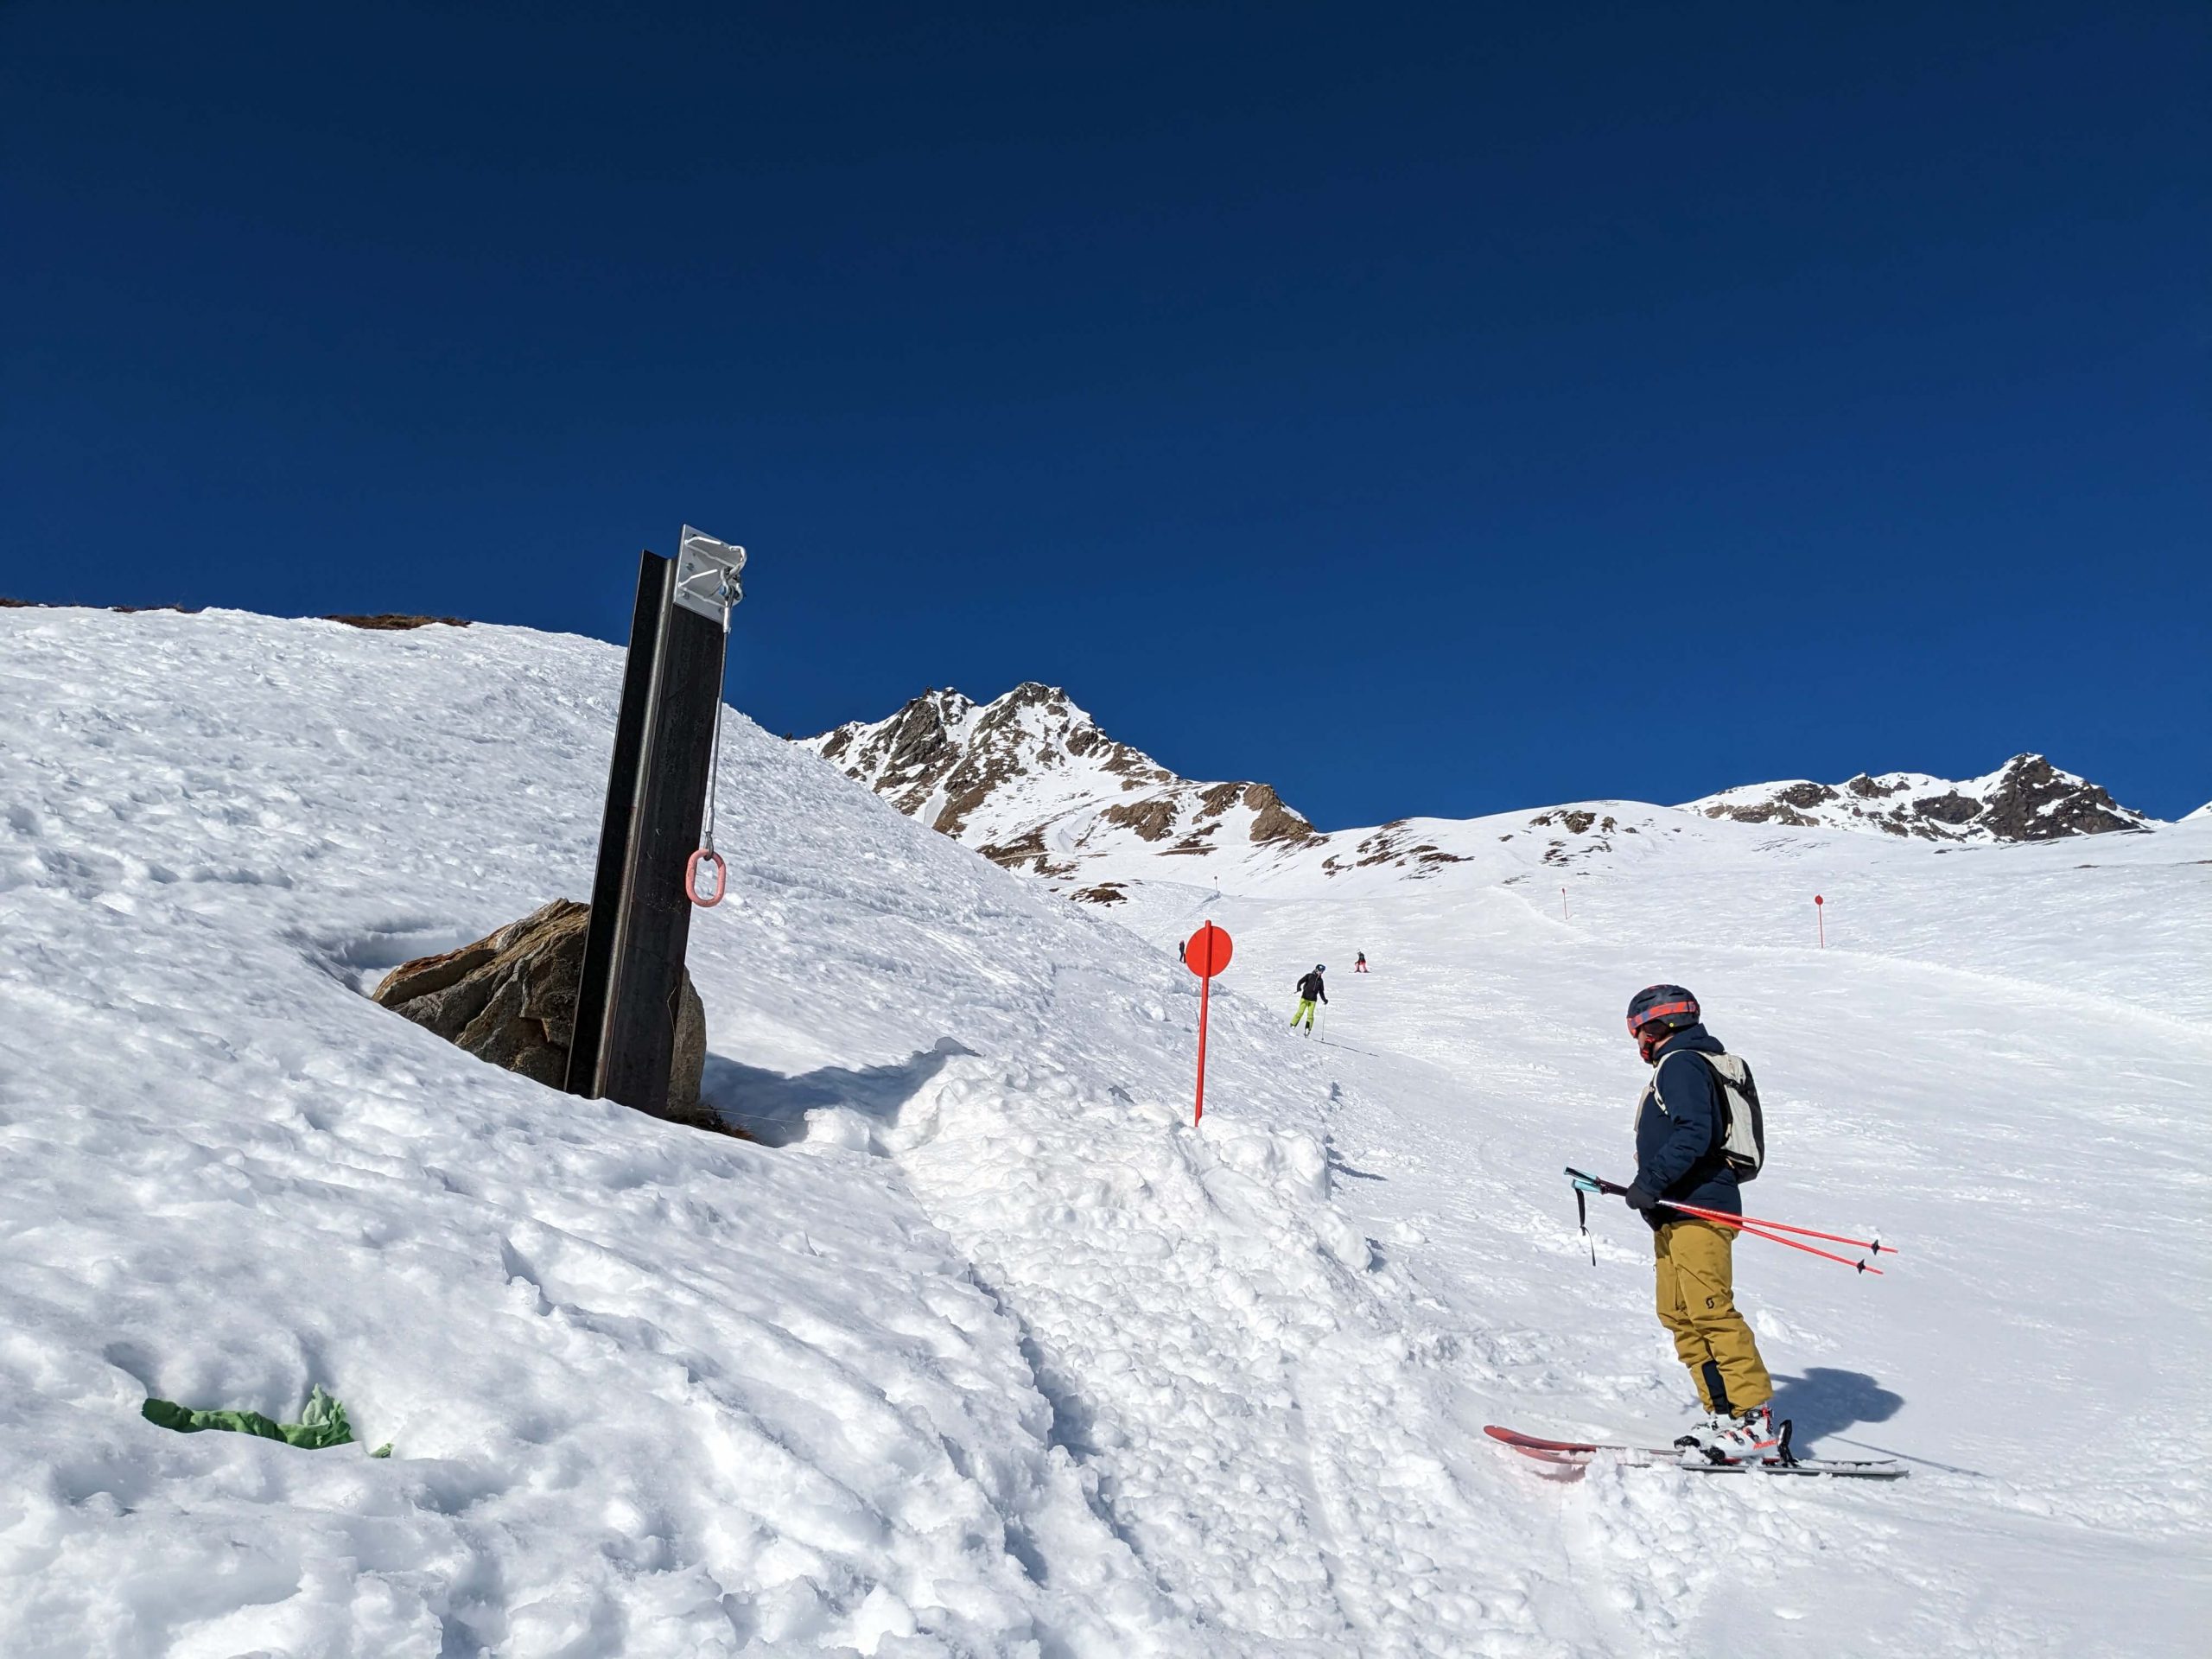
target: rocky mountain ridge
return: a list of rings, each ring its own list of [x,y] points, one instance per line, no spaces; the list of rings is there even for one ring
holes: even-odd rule
[[[1309,842],[1319,839],[1313,825],[1263,783],[1200,783],[1180,777],[1141,751],[1111,738],[1059,688],[1028,681],[986,704],[954,690],[931,689],[880,722],[854,721],[801,742],[914,817],[976,849],[1001,865],[1051,877],[1073,874],[1084,856],[1114,849],[1187,856],[1231,848]]]
[[[1917,773],[1859,774],[1838,785],[1801,780],[1738,786],[1684,804],[1683,810],[1742,823],[1864,830],[1948,842],[2019,842],[2150,828],[2154,820],[2117,804],[2104,788],[2056,767],[2041,754],[2021,753],[1991,773],[1962,783]]]
[[[1469,861],[1478,824],[1489,840],[1541,834],[1544,861],[1557,868],[1618,835],[1655,829],[1654,809],[1605,801],[1479,820],[1400,820],[1374,828],[1323,834],[1263,783],[1189,780],[1106,733],[1059,688],[1029,681],[984,704],[951,689],[929,690],[881,721],[853,721],[801,742],[912,816],[1000,862],[1100,902],[1116,902],[1122,881],[1148,869],[1158,856],[1205,861],[1226,856],[1273,871],[1309,864],[1328,877],[1373,872],[1419,879]],[[2031,842],[2152,827],[2153,820],[2116,804],[2104,789],[2025,753],[1982,778],[1957,782],[1911,772],[1862,775],[1836,785],[1800,780],[1741,786],[1673,810],[1723,822],[1846,830],[1948,842]]]

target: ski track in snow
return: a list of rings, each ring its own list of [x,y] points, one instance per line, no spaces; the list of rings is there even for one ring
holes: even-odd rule
[[[690,963],[709,1014],[709,1096],[763,1144],[702,1136],[497,1072],[372,1006],[359,992],[397,962],[474,938],[555,895],[587,896],[620,655],[601,644],[492,626],[392,635],[245,616],[0,613],[0,1650],[11,1654],[985,1655],[2182,1654],[2207,1613],[2207,1083],[2212,1083],[2212,824],[2063,846],[1952,852],[1714,825],[1575,871],[1572,922],[1511,862],[1423,881],[1262,880],[1225,899],[1142,874],[1109,920],[1008,876],[735,716],[726,731],[721,800],[735,898],[694,925]],[[1738,1282],[1800,1427],[1833,1455],[1912,1454],[1913,1478],[1887,1488],[1599,1469],[1568,1483],[1483,1441],[1481,1424],[1672,1436],[1688,1390],[1649,1308],[1648,1243],[1633,1217],[1599,1205],[1592,1268],[1559,1166],[1623,1171],[1637,1068],[1618,1023],[1629,989],[1682,978],[1759,1071],[1775,1150],[1751,1209],[1825,1226],[1883,1225],[1905,1250],[1881,1281],[1746,1241]],[[391,1459],[157,1430],[137,1416],[144,1394],[289,1415],[321,1382]],[[1171,946],[1205,912],[1236,933],[1238,957],[1217,991],[1207,1121],[1187,1123],[1197,991]],[[1287,1033],[1290,982],[1319,956],[1337,966],[1320,1038]],[[1808,882],[1827,889],[1832,950],[1809,949]]]

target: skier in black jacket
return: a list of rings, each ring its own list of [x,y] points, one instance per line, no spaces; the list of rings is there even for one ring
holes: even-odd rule
[[[1324,983],[1325,965],[1319,964],[1296,983],[1296,991],[1300,999],[1291,1023],[1294,1029],[1303,1021],[1306,1036],[1312,1037],[1318,1004],[1327,1003]]]
[[[1695,996],[1678,985],[1661,984],[1641,990],[1630,1002],[1627,1023],[1643,1058],[1654,1068],[1639,1102],[1636,1123],[1637,1173],[1624,1197],[1654,1230],[1656,1306],[1708,1414],[1704,1422],[1676,1443],[1733,1460],[1763,1455],[1777,1440],[1767,1403],[1774,1389],[1751,1330],[1732,1299],[1732,1228],[1665,1207],[1668,1199],[1729,1215],[1743,1214],[1737,1175],[1723,1154],[1728,1108],[1705,1056],[1727,1052],[1706,1030]]]

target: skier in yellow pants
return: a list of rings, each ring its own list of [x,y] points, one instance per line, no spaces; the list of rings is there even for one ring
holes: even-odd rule
[[[1704,1422],[1677,1442],[1688,1450],[1732,1461],[1762,1456],[1779,1441],[1768,1403],[1775,1390],[1749,1325],[1733,1302],[1732,1229],[1669,1207],[1671,1202],[1740,1217],[1738,1164],[1732,1161],[1730,1104],[1716,1069],[1726,1065],[1749,1089],[1749,1075],[1705,1029],[1696,998],[1681,986],[1662,984],[1639,991],[1630,1005],[1628,1027],[1653,1071],[1639,1102],[1636,1122],[1637,1173],[1624,1196],[1655,1231],[1656,1305],[1708,1414]]]
[[[1732,1295],[1732,1230],[1692,1217],[1662,1224],[1654,1235],[1658,1317],[1671,1332],[1678,1355],[1690,1370],[1707,1412],[1717,1419],[1764,1405],[1774,1389],[1746,1321],[1734,1306]]]
[[[1294,1013],[1292,1026],[1295,1030],[1303,1021],[1307,1037],[1312,1037],[1318,1004],[1327,1002],[1323,977],[1326,968],[1318,963],[1315,969],[1299,981],[1296,988],[1300,1000]]]

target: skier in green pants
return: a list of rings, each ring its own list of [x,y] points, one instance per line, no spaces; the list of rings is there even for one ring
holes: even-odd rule
[[[1295,1029],[1303,1022],[1306,1036],[1312,1037],[1318,1004],[1325,1004],[1327,1001],[1324,987],[1325,965],[1317,964],[1316,968],[1297,982],[1296,990],[1300,999],[1291,1023]]]

